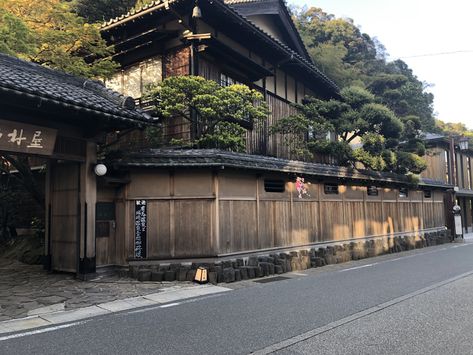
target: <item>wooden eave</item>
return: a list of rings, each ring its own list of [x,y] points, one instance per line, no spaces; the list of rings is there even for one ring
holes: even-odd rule
[[[117,61],[124,66],[131,63],[144,59],[149,56],[161,54],[165,53],[164,44],[168,40],[179,37],[178,31],[168,31],[156,29],[152,29],[144,32],[145,33],[136,35],[131,38],[115,44],[116,53],[111,57],[116,61]]]
[[[272,76],[273,74],[270,70],[259,64],[250,58],[241,54],[222,42],[211,36],[209,38],[199,39],[196,41],[199,43],[200,53],[205,56],[209,56],[231,71],[235,70],[241,73],[250,81],[256,81],[265,77]]]

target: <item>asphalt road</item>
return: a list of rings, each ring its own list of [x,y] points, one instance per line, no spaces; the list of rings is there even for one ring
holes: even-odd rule
[[[309,270],[302,273],[284,274],[288,279],[266,283],[244,282],[230,285],[234,290],[206,297],[170,304],[167,308],[157,307],[147,308],[92,318],[69,327],[37,334],[30,332],[16,334],[17,338],[0,338],[0,354],[245,354],[264,349],[284,353],[329,353],[314,342],[321,337],[308,336],[285,346],[278,346],[282,341],[313,332],[357,314],[357,319],[320,334],[336,344],[345,344],[349,335],[361,329],[360,325],[350,330],[356,324],[366,325],[366,319],[394,310],[401,305],[410,303],[437,292],[451,283],[441,287],[436,285],[473,270],[473,243],[445,245]],[[347,353],[351,347],[343,347],[336,351],[334,347],[330,353]],[[420,291],[420,295],[403,300],[402,297]],[[452,297],[451,292],[445,291],[442,297]],[[364,349],[360,344],[357,353]],[[371,328],[370,335],[376,331]]]

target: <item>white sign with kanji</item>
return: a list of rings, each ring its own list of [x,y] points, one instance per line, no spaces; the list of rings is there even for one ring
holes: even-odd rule
[[[44,155],[51,155],[53,154],[57,133],[57,129],[36,126],[19,122],[0,120],[0,151]]]

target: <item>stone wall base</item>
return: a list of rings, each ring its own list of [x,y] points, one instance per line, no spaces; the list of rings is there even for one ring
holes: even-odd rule
[[[422,248],[451,242],[450,233],[446,230],[422,234],[421,236],[399,236],[382,238],[363,241],[356,241],[323,247],[287,252],[264,254],[208,263],[187,263],[147,264],[133,265],[129,267],[129,276],[140,281],[153,281],[157,282],[168,281],[193,281],[198,267],[205,267],[208,271],[208,278],[210,283],[227,283],[295,271],[305,270],[309,268],[321,267],[331,264],[337,264],[381,255]]]

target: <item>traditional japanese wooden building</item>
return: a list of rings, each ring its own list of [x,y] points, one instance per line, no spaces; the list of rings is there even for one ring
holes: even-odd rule
[[[455,137],[428,133],[425,138],[428,149],[427,154],[425,158],[427,162],[427,168],[422,174],[425,180],[433,181],[451,186],[447,191],[445,195],[445,206],[447,218],[446,225],[453,230],[453,217],[452,210],[454,202],[461,207],[461,212],[463,233],[469,233],[473,232],[473,181],[472,168],[473,150],[469,146],[467,138],[457,136]]]
[[[134,100],[107,89],[102,83],[66,74],[46,68],[5,55],[0,54],[0,154],[24,155],[41,158],[46,163],[45,202],[45,257],[46,265],[50,270],[73,272],[79,275],[85,275],[96,271],[95,209],[97,198],[97,177],[94,171],[97,158],[97,143],[101,142],[106,133],[114,130],[140,126],[147,123],[150,119],[147,115],[134,109]],[[99,242],[96,249],[100,249]]]
[[[200,75],[224,85],[239,82],[261,91],[269,106],[270,113],[265,126],[248,134],[246,154],[210,150],[148,149],[142,134],[138,131],[124,135],[128,148],[132,143],[137,149],[105,162],[110,169],[109,179],[115,181],[115,185],[100,183],[97,195],[98,206],[115,206],[115,215],[97,222],[104,231],[99,237],[109,241],[96,243],[105,246],[97,260],[100,265],[126,265],[144,260],[171,261],[222,258],[261,252],[307,248],[321,244],[410,234],[418,236],[426,232],[445,230],[444,191],[453,187],[448,181],[436,179],[436,168],[427,171],[419,184],[413,183],[403,176],[354,170],[336,166],[330,157],[320,156],[309,162],[291,161],[291,153],[280,136],[268,134],[270,126],[279,119],[296,111],[291,103],[300,103],[306,95],[329,99],[338,96],[338,87],[312,63],[283,2],[279,0],[240,1],[236,0],[158,1],[105,23],[102,29],[103,36],[118,49],[115,59],[123,66],[113,79],[106,82],[108,86],[140,102],[145,86],[173,75]],[[165,128],[168,137],[191,138],[191,126],[186,122],[168,123]],[[296,185],[297,176],[305,179],[307,193],[300,197]],[[116,223],[116,230],[106,227]]]

